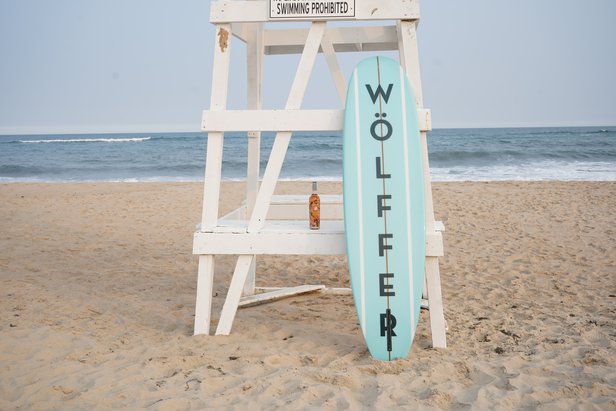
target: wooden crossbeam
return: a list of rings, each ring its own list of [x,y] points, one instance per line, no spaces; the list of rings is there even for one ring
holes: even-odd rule
[[[419,0],[413,0],[395,1],[373,0],[355,0],[355,16],[340,18],[333,18],[329,16],[321,18],[314,16],[303,20],[349,20],[353,21],[370,20],[394,20],[398,19],[411,20],[419,19]],[[269,0],[249,1],[227,0],[211,1],[210,12],[210,23],[260,22],[265,22],[270,21],[269,12]],[[286,21],[297,21],[302,19],[295,17],[289,17]],[[285,21],[282,19],[277,19],[277,21]]]
[[[344,122],[344,110],[330,109],[320,109],[318,110],[247,110],[203,111],[202,120],[202,130],[208,132],[250,131],[254,130],[273,131],[342,131]],[[418,114],[420,131],[431,131],[431,115],[429,109],[419,109]]]
[[[278,220],[267,224],[265,228],[253,233],[246,233],[244,221],[236,221],[236,225],[218,227],[217,232],[195,232],[193,244],[193,254],[209,253],[223,255],[252,254],[277,255],[344,255],[346,251],[346,245],[344,229],[341,221],[322,221],[322,226],[318,233],[307,228],[305,221]],[[442,234],[438,232],[426,233],[426,256],[433,257],[443,256],[443,249]]]
[[[358,28],[345,27],[327,28],[326,34],[336,52],[378,51],[397,50],[397,36],[395,26],[366,26]],[[304,44],[308,34],[308,29],[300,28],[294,29],[270,29],[264,31],[264,49],[266,54],[274,55],[279,54],[294,54],[301,53]]]
[[[325,285],[301,285],[303,286],[289,287],[283,287],[279,288],[259,294],[252,295],[241,298],[239,304],[239,308],[251,307],[265,303],[279,300],[284,298],[319,291],[325,289]]]

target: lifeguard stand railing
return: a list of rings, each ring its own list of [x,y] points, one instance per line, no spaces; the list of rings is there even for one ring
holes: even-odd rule
[[[280,289],[255,295],[255,262],[258,255],[267,254],[329,255],[346,253],[341,196],[322,196],[322,219],[320,231],[310,230],[307,223],[307,196],[273,196],[293,131],[342,131],[344,109],[302,110],[301,105],[316,58],[320,52],[325,58],[341,101],[344,106],[347,82],[339,66],[336,53],[396,50],[413,88],[420,119],[420,131],[425,181],[427,248],[424,298],[429,310],[433,347],[446,347],[446,341],[438,258],[443,255],[442,224],[434,219],[426,135],[430,128],[430,112],[423,108],[416,33],[419,16],[419,0],[345,0],[341,1],[291,0],[211,1],[210,21],[215,27],[214,54],[210,109],[203,112],[202,130],[208,132],[202,218],[194,237],[193,253],[199,255],[198,277],[194,334],[208,334],[210,330],[215,259],[217,255],[239,255],[216,330],[217,335],[229,334],[238,306],[285,295],[325,288],[321,286],[304,286]],[[224,132],[247,132],[248,144],[246,187],[246,200],[241,207],[219,219],[219,204]],[[263,57],[270,54],[301,54],[300,59],[285,107],[278,110],[261,110]],[[226,110],[232,35],[246,44],[247,72],[247,110]],[[263,177],[260,182],[260,140],[262,131],[275,131],[276,135]],[[272,28],[272,22],[311,21],[310,28]],[[352,21],[349,27],[326,27],[329,20]],[[361,25],[366,21],[378,21],[377,25]]]

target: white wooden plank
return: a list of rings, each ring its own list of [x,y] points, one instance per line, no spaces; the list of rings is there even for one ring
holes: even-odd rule
[[[238,258],[235,270],[230,284],[215,335],[228,335],[231,330],[241,296],[242,290],[249,270],[253,260],[253,255],[240,255]]]
[[[302,233],[307,230],[317,236],[321,233],[336,233],[344,231],[344,222],[341,220],[326,220],[319,230],[309,230],[307,217],[301,220],[268,220],[260,232],[285,233]],[[211,232],[218,233],[232,233],[247,234],[246,220],[221,220],[219,225],[212,231],[198,231],[198,233],[207,233]]]
[[[247,101],[249,110],[261,110],[262,81],[263,37],[263,29],[260,23],[250,24],[247,47]],[[248,147],[246,191],[247,207],[248,213],[251,214],[255,203],[258,191],[258,183],[260,172],[260,156],[261,130],[259,127],[248,130]],[[233,120],[232,123],[238,122]]]
[[[398,42],[396,26],[364,26],[362,27],[343,27],[327,28],[325,33],[330,41],[333,47],[336,52],[398,50]],[[285,29],[268,29],[264,30],[264,49],[266,54],[294,54],[301,53],[307,38],[309,29],[304,28],[290,28]]]
[[[304,285],[300,286],[280,288],[276,290],[244,297],[239,301],[239,307],[242,308],[254,306],[275,301],[293,296],[309,293],[321,290],[326,287],[323,285]]]
[[[286,287],[265,287],[261,286],[263,287],[256,287],[256,290],[260,292],[264,292],[275,291],[284,288],[288,288]]]
[[[214,233],[208,232],[194,232],[193,254],[199,255],[210,254],[230,255],[246,253],[260,254],[303,255],[313,254],[326,255],[344,255],[346,251],[345,235],[343,231],[320,232],[287,232],[283,230],[263,231],[252,233],[244,233],[219,231]],[[427,236],[426,249],[427,257],[438,257],[444,255],[441,236],[439,232]]]
[[[223,150],[223,133],[209,133],[207,143],[207,152],[205,170],[204,188],[203,195],[202,226],[206,228],[215,227],[217,218],[219,199],[221,175],[222,156]]]
[[[338,63],[333,46],[326,33],[325,32],[321,40],[321,48],[323,52],[338,94],[342,106],[344,107],[346,100],[346,80]]]
[[[313,110],[295,109],[279,110],[245,110],[203,111],[202,118],[202,130],[208,132],[244,131],[251,132],[255,130],[272,131],[342,131],[344,122],[344,110],[332,109],[317,109]],[[431,131],[430,109],[418,109],[418,115],[420,131]]]
[[[282,290],[287,290],[291,288],[310,287],[324,287],[315,290],[321,294],[336,295],[352,295],[354,291],[350,288],[346,287],[330,287],[320,286],[306,285],[308,286],[290,287],[257,287],[257,291],[265,291],[262,295]],[[240,308],[250,307],[258,304],[250,304],[248,298],[242,298],[240,301]],[[421,298],[421,308],[428,310],[430,309],[429,301],[425,298]],[[248,302],[244,303],[245,299]]]
[[[428,152],[427,133],[422,131],[420,134],[420,139],[423,161],[424,183],[425,210],[426,220],[426,229],[429,233],[435,231],[435,224],[434,209],[432,191]]]
[[[432,345],[436,348],[446,348],[446,322],[444,317],[441,286],[439,268],[438,257],[426,257],[426,276],[428,300],[430,315],[430,324],[432,336]]]
[[[264,222],[270,203],[283,163],[291,136],[291,132],[279,132],[276,137],[268,162],[252,216],[248,227],[248,231],[255,231],[261,228]],[[325,23],[313,23],[293,81],[285,109],[299,109],[309,80],[323,34],[325,27]]]
[[[391,0],[387,1],[381,0],[357,0],[355,5],[356,7],[356,20],[412,20],[420,18],[419,7],[419,0]]]
[[[324,294],[339,295],[351,295],[352,293],[352,289],[347,287],[337,288],[332,288],[328,287],[319,291]]]
[[[269,13],[267,7],[267,1],[248,1],[226,0],[210,1],[210,23],[252,22],[267,22],[269,19]]]
[[[427,256],[426,260],[424,296],[427,293],[430,316],[430,322],[433,346],[439,348],[446,348],[446,323],[444,316],[438,256]],[[414,91],[416,104],[419,109],[423,107],[419,62],[416,33],[416,22],[402,21],[397,23],[399,40],[400,60]],[[423,130],[420,135],[424,173],[424,184],[426,227],[428,238],[427,250],[432,254],[443,255],[442,250],[431,250],[432,247],[442,246],[442,238],[439,242],[431,241],[436,233],[440,235],[440,231],[435,231],[435,225],[432,191],[428,157],[427,140],[427,133]]]
[[[231,47],[231,25],[227,24],[215,25],[215,33],[213,62],[212,81],[210,104],[210,110],[217,111],[225,109],[227,101],[227,89],[229,74]]]
[[[397,26],[399,55],[401,65],[405,71],[414,94],[416,106],[423,109],[423,101],[419,61],[419,56],[416,33],[417,22],[408,21],[397,22]]]
[[[381,42],[367,42],[365,43],[346,43],[334,44],[334,49],[337,53],[346,52],[369,52],[388,51],[397,50],[397,44],[393,42],[389,43]],[[298,54],[302,52],[302,47],[299,45],[293,45],[289,46],[268,46],[264,48],[264,53],[267,55],[281,55]]]
[[[231,211],[223,216],[219,218],[219,223],[226,220],[246,220],[247,218],[246,205],[244,204],[242,205],[236,209]],[[196,231],[204,231],[206,230],[201,230],[201,226],[199,225],[198,224]]]
[[[242,290],[242,295],[247,296],[254,295],[255,291],[256,277],[256,263],[257,255],[253,255],[250,266],[248,270],[247,276]]]
[[[344,230],[344,224],[342,220],[322,220],[320,230],[310,230],[306,220],[268,220],[266,225],[258,232],[247,232],[246,221],[232,220],[221,222],[215,232],[205,232],[199,231],[194,233],[193,254],[275,254],[298,255],[311,254],[334,255],[341,255],[346,253],[346,246]],[[426,240],[426,253],[428,257],[444,256],[443,249],[442,236],[440,232],[427,233]]]
[[[420,73],[419,60],[416,32],[416,22],[402,21],[397,23],[399,40],[400,60],[401,64],[405,71],[411,85],[414,94],[416,105],[419,109],[423,107],[423,102]],[[427,233],[435,231],[434,226],[434,211],[427,145],[427,136],[423,129],[420,136],[422,151],[424,178],[424,187],[426,226]],[[425,126],[421,128],[431,128]]]
[[[224,136],[222,132],[217,133],[209,133],[207,141],[207,151],[205,169],[205,174],[203,195],[202,226],[205,229],[210,229],[216,226],[218,216],[221,174],[222,170],[223,140]]]
[[[328,130],[337,131],[342,130],[344,118],[344,111],[327,109],[309,110],[292,109],[287,110],[229,110],[220,112],[204,111],[202,118],[202,131],[251,131],[255,130],[268,131],[324,131]]]
[[[302,286],[296,287],[323,287],[316,290],[321,294],[336,295],[352,295],[354,291],[350,288],[346,287],[334,287],[316,286],[308,285],[306,286]],[[297,288],[295,287],[257,287],[257,291],[264,291],[262,295],[273,292],[281,290],[287,290],[291,288]],[[421,298],[421,308],[428,310],[430,309],[429,301],[425,298]],[[240,308],[249,307],[257,304],[243,303],[248,298],[242,298],[240,301]]]
[[[215,263],[215,257],[212,255],[200,255],[199,260],[196,300],[194,328],[194,335],[209,334],[211,319],[211,308],[213,285],[213,279]]]
[[[419,19],[419,0],[399,0],[395,1],[371,0],[355,0],[355,16],[342,18],[325,18],[329,20],[374,20]],[[210,7],[210,22],[215,23],[248,22],[267,22],[269,19],[269,1],[265,0],[257,1],[219,0],[217,1],[212,1]],[[288,19],[276,19],[276,21],[298,21],[298,18],[290,18]],[[320,20],[314,16],[306,19],[313,21]]]
[[[193,254],[206,254],[228,255],[244,253],[256,254],[305,255],[315,254],[320,255],[341,255],[346,253],[344,232],[311,232],[307,230],[303,232],[288,233],[282,232],[259,232],[242,234],[234,233],[210,233],[198,232],[194,233]]]
[[[308,199],[309,195],[285,194],[287,195],[272,195],[272,204],[282,204],[280,205],[289,204],[308,204]],[[321,205],[326,204],[343,204],[343,196],[339,194],[320,194]]]
[[[234,23],[231,25],[232,31],[232,35],[236,38],[245,43],[249,40],[248,39],[249,33],[248,35],[249,27],[253,24],[259,24],[257,23]]]
[[[426,235],[426,256],[430,256],[435,257],[444,256],[444,250],[443,245],[442,236],[441,232],[432,232],[432,233],[428,232]]]
[[[218,214],[220,187],[222,165],[223,133],[210,133],[208,135],[203,198],[202,225],[204,229],[213,228],[216,224]],[[225,110],[227,98],[230,57],[230,29],[230,24],[216,25],[216,36],[214,48],[214,55],[210,106],[212,111]]]
[[[246,53],[247,59],[247,101],[249,109],[257,110],[261,109],[262,68],[263,52],[263,23],[248,24],[247,35]],[[248,138],[247,168],[246,187],[246,204],[248,215],[252,214],[258,193],[260,169],[260,157],[261,131],[248,131]],[[243,295],[251,295],[255,293],[256,275],[256,254],[248,271],[247,278],[244,284]]]
[[[320,294],[337,295],[352,295],[354,291],[350,288],[346,287],[325,287],[318,290]],[[261,291],[270,292],[286,289],[289,287],[257,287],[257,291]],[[426,298],[421,298],[421,308],[425,309],[429,309],[430,307]],[[242,304],[240,301],[240,306]]]
[[[432,130],[431,117],[431,112],[429,109],[421,108],[417,108],[419,127],[420,132],[425,132],[430,131]]]

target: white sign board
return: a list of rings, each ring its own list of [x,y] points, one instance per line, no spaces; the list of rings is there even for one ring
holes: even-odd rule
[[[355,16],[355,0],[270,0],[270,13],[269,18],[272,20],[280,19],[281,20],[319,20],[333,18],[351,18]]]

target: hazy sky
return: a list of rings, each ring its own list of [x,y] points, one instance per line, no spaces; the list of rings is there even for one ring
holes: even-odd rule
[[[202,110],[209,105],[214,30],[209,23],[209,0],[0,0],[0,134],[21,133],[185,131],[198,131]],[[616,125],[616,0],[487,0],[447,1],[423,0],[421,4],[422,17],[418,32],[425,107],[432,109],[433,127],[557,126],[562,125]],[[265,58],[264,103],[265,108],[280,108],[284,105],[298,56]],[[304,108],[340,107],[334,88],[321,55],[304,102]],[[245,107],[244,45],[235,39],[233,46],[229,108]],[[338,56],[347,77],[355,64],[368,55],[345,53]]]

